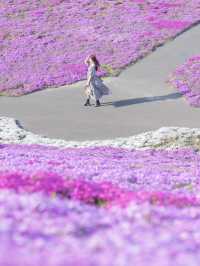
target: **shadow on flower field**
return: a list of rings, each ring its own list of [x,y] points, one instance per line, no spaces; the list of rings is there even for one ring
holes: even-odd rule
[[[127,99],[111,102],[102,103],[102,105],[106,106],[108,105],[112,105],[117,108],[122,107],[128,106],[130,105],[141,104],[149,102],[153,102],[160,101],[170,100],[177,99],[182,97],[182,94],[180,93],[172,93],[170,94],[158,96],[146,97],[137,98]]]

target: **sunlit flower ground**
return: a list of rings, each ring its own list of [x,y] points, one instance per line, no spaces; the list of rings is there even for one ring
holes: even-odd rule
[[[91,0],[77,1],[55,0],[37,0],[31,1],[18,0],[8,1],[0,0],[0,93],[6,95],[21,95],[52,86],[58,86],[71,83],[85,78],[86,68],[83,63],[86,56],[95,52],[104,66],[101,74],[109,74],[114,75],[125,66],[143,57],[156,47],[164,43],[192,25],[200,19],[200,4],[199,0],[179,0],[175,1],[167,0],[119,0],[113,1],[101,0],[95,1]]]
[[[169,80],[169,83],[181,92],[186,98],[186,99],[190,105],[196,107],[200,107],[200,56],[195,56],[191,58],[190,58],[182,65],[177,68],[171,76]]]
[[[10,265],[15,266],[28,265],[32,266],[41,265],[51,266],[86,265],[100,266],[105,265],[137,265],[142,266],[157,265],[161,266],[170,265],[180,266],[185,265],[198,266],[200,262],[199,250],[200,244],[200,235],[198,231],[200,224],[200,191],[199,187],[200,169],[200,154],[193,149],[184,148],[173,150],[136,150],[106,147],[92,148],[56,148],[38,145],[23,145],[1,144],[0,149],[0,238],[1,244],[0,251],[0,265]]]

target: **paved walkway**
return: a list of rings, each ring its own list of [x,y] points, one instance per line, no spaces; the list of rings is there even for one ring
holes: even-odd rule
[[[88,108],[84,107],[83,88],[85,82],[80,82],[71,86],[64,86],[59,88],[46,90],[17,98],[0,97],[0,116],[6,116],[15,118],[19,120],[23,127],[35,133],[45,135],[49,137],[60,138],[68,140],[81,140],[104,139],[116,137],[124,137],[133,135],[145,131],[157,129],[163,126],[175,126],[200,127],[200,109],[190,108],[182,96],[173,89],[169,87],[165,82],[170,72],[174,70],[176,66],[183,63],[187,58],[196,54],[200,54],[200,25],[193,28],[181,35],[171,42],[169,42],[136,64],[128,68],[117,78],[107,78],[105,82],[112,89],[113,95],[104,99],[105,105],[99,108],[92,107]]]

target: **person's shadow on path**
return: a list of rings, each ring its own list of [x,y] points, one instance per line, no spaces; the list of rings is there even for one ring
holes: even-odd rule
[[[183,96],[182,95],[181,93],[173,93],[171,94],[159,96],[145,97],[129,99],[121,100],[112,102],[108,102],[102,103],[102,105],[107,106],[107,105],[111,105],[117,108],[119,107],[123,107],[136,104],[140,104],[150,102],[162,101],[166,100],[177,99]]]

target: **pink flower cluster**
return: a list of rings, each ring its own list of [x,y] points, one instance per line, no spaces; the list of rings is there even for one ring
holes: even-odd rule
[[[169,83],[181,92],[186,98],[190,105],[196,107],[200,107],[200,56],[195,56],[193,57],[188,59],[187,62],[177,68],[171,76],[169,80]]]
[[[48,0],[44,1],[38,0],[31,1],[17,0],[0,2],[0,90],[1,94],[13,96],[21,95],[53,86],[59,86],[72,83],[85,78],[86,68],[83,62],[86,56],[92,53],[96,54],[104,66],[104,69],[100,72],[104,75],[107,70],[111,74],[115,74],[125,66],[143,57],[156,47],[164,43],[200,20],[200,5],[199,0],[178,0],[174,2],[167,0],[118,0],[114,1],[100,0],[95,1],[91,0],[77,1],[55,0]]]
[[[186,195],[181,195],[177,193],[155,191],[151,192],[147,191],[128,191],[108,182],[97,183],[81,180],[65,180],[63,183],[62,177],[46,173],[43,177],[36,177],[33,179],[29,176],[25,177],[21,175],[13,174],[8,174],[0,175],[0,189],[11,189],[18,192],[23,193],[45,192],[48,195],[52,197],[58,197],[62,199],[67,199],[82,202],[86,204],[90,204],[101,207],[111,207],[115,206],[122,207],[126,207],[132,202],[139,204],[147,202],[154,205],[166,206],[170,205],[178,207],[195,206],[200,206],[200,200],[194,196]]]

